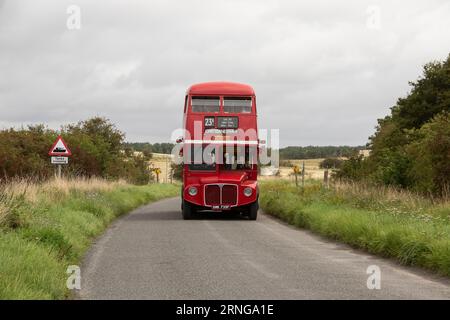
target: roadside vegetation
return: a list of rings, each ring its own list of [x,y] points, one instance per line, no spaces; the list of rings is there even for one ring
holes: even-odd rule
[[[68,265],[78,265],[93,239],[103,231],[114,218],[139,206],[165,197],[174,196],[179,192],[179,186],[167,184],[153,184],[142,186],[131,185],[122,180],[110,181],[96,178],[49,180],[39,183],[30,182],[24,179],[11,181],[0,185],[0,299],[62,299],[70,296],[66,284],[67,276],[66,272]]]
[[[320,162],[319,167],[319,168],[324,169],[339,169],[341,168],[344,161],[345,160],[343,160],[339,158],[327,158]]]
[[[43,125],[35,125],[24,128],[13,128],[0,131],[0,180],[6,180],[14,178],[30,178],[36,180],[44,181],[54,176],[54,167],[50,162],[48,151],[58,135],[62,135],[72,153],[68,166],[63,167],[63,176],[76,177],[80,176],[89,177],[100,177],[111,180],[122,179],[134,184],[147,184],[151,178],[148,163],[151,157],[151,153],[145,152],[136,153],[124,140],[126,135],[107,119],[99,117],[95,117],[90,119],[76,123],[62,126],[60,130],[52,130]]]
[[[424,66],[423,75],[416,81],[410,83],[412,89],[406,97],[398,99],[396,105],[391,108],[391,113],[378,121],[375,134],[369,138],[368,147],[371,151],[370,156],[366,158],[355,156],[344,162],[341,169],[337,172],[336,177],[342,180],[360,181],[367,183],[400,187],[431,196],[444,196],[450,188],[450,54],[445,61],[432,62]]]
[[[369,138],[368,148],[371,154],[365,156],[355,153],[345,160],[342,153],[329,155],[320,164],[320,168],[331,168],[334,172],[332,185],[327,189],[319,182],[308,181],[304,188],[296,188],[292,181],[262,181],[260,201],[262,208],[267,212],[299,227],[306,228],[325,236],[378,255],[397,259],[401,264],[423,267],[450,277],[450,55],[445,61],[432,62],[424,66],[423,75],[416,81],[410,83],[412,88],[406,97],[400,98],[387,116],[379,120],[374,135]]]
[[[326,237],[347,243],[353,247],[386,257],[394,258],[402,264],[423,267],[434,271],[442,275],[450,276],[450,201],[449,194],[437,199],[427,198],[411,192],[390,187],[376,187],[355,183],[338,183],[327,189],[321,183],[309,181],[304,188],[297,188],[292,182],[283,180],[261,182],[260,205],[264,211],[298,227],[309,229]]]

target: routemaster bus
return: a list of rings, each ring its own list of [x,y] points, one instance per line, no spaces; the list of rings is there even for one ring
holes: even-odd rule
[[[258,164],[257,160],[258,150],[257,117],[255,92],[251,86],[244,84],[228,82],[209,82],[192,85],[187,91],[185,98],[183,123],[184,137],[178,140],[182,145],[181,151],[183,158],[182,211],[183,219],[191,219],[195,214],[205,211],[238,212],[252,220],[256,220],[258,209],[258,189],[257,180]]]

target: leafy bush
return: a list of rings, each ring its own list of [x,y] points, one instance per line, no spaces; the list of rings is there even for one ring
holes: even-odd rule
[[[342,167],[343,162],[344,161],[338,158],[327,158],[320,162],[319,167],[323,169],[332,169],[330,168],[338,169]]]
[[[0,173],[3,178],[8,179],[15,177],[32,177],[36,180],[44,180],[50,178],[54,173],[54,168],[50,163],[48,151],[58,134],[62,134],[72,152],[72,156],[68,166],[64,167],[65,175],[74,176],[85,176],[89,177],[96,176],[114,179],[123,178],[133,183],[140,184],[147,184],[150,178],[147,162],[148,158],[144,155],[136,155],[132,152],[128,154],[124,150],[124,133],[119,130],[107,119],[97,117],[65,126],[58,132],[47,128],[43,125],[31,126],[25,129],[10,129],[0,131]]]
[[[348,159],[342,162],[340,169],[334,173],[334,177],[338,179],[347,180],[352,180],[359,181],[363,180],[367,175],[367,163],[362,156],[355,156]]]
[[[177,180],[182,180],[183,169],[183,165],[182,164],[178,164],[172,163],[171,166],[172,177]]]
[[[407,151],[410,158],[414,160],[407,175],[416,190],[426,193],[433,193],[443,196],[450,186],[450,114],[445,112],[436,116],[429,122],[423,125],[417,132],[417,139],[407,147]]]

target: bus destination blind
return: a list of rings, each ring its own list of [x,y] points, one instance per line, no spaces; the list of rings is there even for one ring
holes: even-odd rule
[[[237,129],[238,127],[238,117],[218,117],[218,121],[217,126],[219,129],[226,129],[230,128],[233,129]]]

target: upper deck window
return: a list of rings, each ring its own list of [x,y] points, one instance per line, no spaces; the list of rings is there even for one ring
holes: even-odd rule
[[[218,113],[220,109],[220,98],[218,97],[192,97],[192,111],[195,112],[216,113]]]
[[[225,97],[224,99],[224,103],[223,107],[225,113],[251,113],[252,107],[252,101],[251,97]]]

